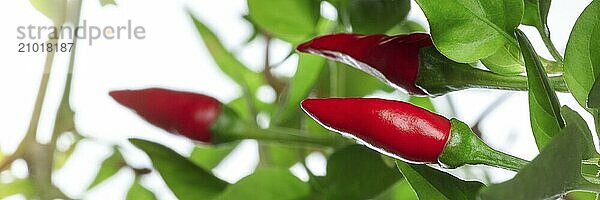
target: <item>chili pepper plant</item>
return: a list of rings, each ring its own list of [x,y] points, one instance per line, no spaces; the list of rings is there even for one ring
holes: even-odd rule
[[[162,87],[115,88],[106,94],[123,108],[131,111],[130,117],[138,117],[176,137],[185,138],[196,145],[191,155],[182,155],[155,141],[133,138],[127,140],[148,155],[153,165],[147,168],[136,168],[124,160],[117,144],[113,154],[103,162],[92,188],[123,168],[132,168],[138,178],[127,195],[131,199],[155,198],[150,191],[139,184],[138,179],[153,171],[158,172],[168,187],[178,199],[451,199],[596,199],[600,189],[600,158],[594,138],[600,130],[600,1],[593,1],[582,11],[573,27],[563,53],[555,47],[547,21],[548,17],[564,15],[560,10],[550,11],[551,0],[465,1],[391,0],[247,0],[247,15],[239,16],[254,30],[247,43],[258,41],[265,46],[264,66],[260,71],[252,70],[225,46],[207,23],[194,14],[197,8],[191,7],[184,10],[202,43],[180,44],[205,46],[221,72],[229,77],[241,91],[238,98],[226,103],[202,93]],[[486,90],[527,93],[532,139],[540,153],[532,159],[524,159],[495,148],[486,141],[487,129],[481,129],[479,121],[470,126],[456,113],[440,112],[440,101],[473,89],[486,96]],[[73,150],[59,151],[55,148],[56,138],[70,133],[80,140],[86,137],[78,135],[69,101],[71,78],[69,74],[56,120],[52,140],[48,145],[35,142],[36,127],[48,77],[44,76],[29,131],[16,153],[5,158],[0,165],[3,171],[16,159],[24,159],[31,170],[32,178],[12,181],[12,185],[28,183],[34,192],[24,193],[27,197],[43,199],[68,198],[50,180],[54,168],[35,168],[60,163],[56,158]],[[243,140],[257,140],[260,160],[254,172],[234,183],[227,182],[212,173]],[[282,63],[269,62],[270,46],[274,42],[290,44],[284,60],[297,59],[296,72],[288,78],[271,72]],[[490,181],[488,171],[483,170],[483,175],[465,175],[482,166],[511,171],[513,176],[506,181]],[[322,155],[326,160],[326,173],[316,175],[307,165],[307,156]],[[560,103],[556,93],[572,94],[583,113]],[[274,91],[276,98],[273,102],[260,99],[259,92],[264,86]],[[427,24],[407,19],[408,12],[424,12]],[[302,180],[288,170],[292,165],[306,170],[307,177]],[[328,18],[320,13],[324,7],[333,8],[338,16]],[[531,38],[542,39],[545,49],[533,48]],[[58,24],[64,24],[64,19],[40,9]],[[589,127],[582,116],[593,118],[595,126]],[[536,34],[524,34],[521,29],[537,30]],[[548,51],[552,57],[539,56],[540,51]],[[0,197],[8,185],[0,185]],[[47,158],[44,165],[40,164],[39,156]],[[75,12],[79,9],[68,9],[63,12]],[[376,95],[386,93],[386,98]]]

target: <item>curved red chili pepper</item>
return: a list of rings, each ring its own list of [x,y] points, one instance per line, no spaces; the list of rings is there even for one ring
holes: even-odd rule
[[[221,103],[217,100],[211,97],[195,93],[156,88],[150,88],[139,90],[127,90],[111,91],[109,94],[118,102],[122,105],[131,109],[144,119],[152,124],[169,132],[180,134],[194,140],[210,143],[212,138],[210,129],[221,113]]]
[[[429,35],[425,33],[413,33],[406,35],[389,36],[383,35],[337,34],[321,36],[302,44],[297,47],[297,51],[321,55],[325,57],[345,63],[362,70],[372,75],[393,86],[406,90],[408,93],[418,95],[426,95],[426,93],[415,84],[419,68],[419,50],[424,47],[432,46],[433,44]]]
[[[302,108],[313,118],[329,129],[344,134],[348,134],[352,137],[360,140],[379,151],[395,157],[418,163],[438,163],[438,157],[442,152],[449,138],[451,126],[449,119],[408,103],[398,101],[369,98],[327,98],[325,99],[307,99],[302,102]]]

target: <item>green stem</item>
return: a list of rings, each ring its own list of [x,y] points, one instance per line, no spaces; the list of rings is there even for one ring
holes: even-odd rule
[[[219,117],[211,128],[212,135],[213,137],[212,142],[216,144],[235,141],[245,139],[253,139],[278,142],[283,143],[304,145],[309,144],[319,146],[330,146],[335,147],[351,143],[351,140],[330,136],[317,136],[297,129],[274,127],[262,129],[241,120],[234,111],[229,108],[224,106]]]
[[[597,111],[593,111],[594,115],[594,122],[596,130],[596,133],[599,138],[600,138],[600,109],[595,110]]]
[[[416,85],[423,89],[431,96],[437,96],[445,94],[449,92],[472,88],[502,89],[503,90],[519,90],[523,91],[528,89],[527,76],[507,76],[501,75],[485,70],[479,69],[463,63],[458,63],[448,59],[440,53],[433,47],[421,49],[420,55],[421,61],[417,78]],[[568,89],[562,76],[549,77],[549,82],[557,92],[568,92]]]
[[[560,53],[556,48],[551,40],[549,30],[546,28],[537,28],[538,31],[544,43],[548,50],[555,60],[561,64],[565,62],[564,61]]]
[[[465,123],[455,119],[451,119],[451,130],[450,137],[442,153],[438,158],[440,165],[447,168],[456,168],[466,164],[476,165],[477,164],[481,164],[519,172],[518,171],[529,163],[527,161],[491,148],[480,139],[475,134]]]
[[[283,143],[296,144],[308,144],[320,146],[324,146],[337,147],[349,143],[349,141],[341,139],[337,137],[320,137],[311,135],[306,133],[302,133],[300,130],[287,128],[274,127],[263,129],[256,127],[251,127],[249,131],[245,133],[241,139],[254,139],[266,141],[271,141]]]

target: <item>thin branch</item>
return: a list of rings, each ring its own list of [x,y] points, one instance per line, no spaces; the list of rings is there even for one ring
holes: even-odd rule
[[[486,118],[500,105],[513,94],[511,93],[505,93],[505,94],[498,98],[491,104],[480,114],[475,123],[471,128],[478,137],[481,138],[482,134],[480,125],[482,121]]]

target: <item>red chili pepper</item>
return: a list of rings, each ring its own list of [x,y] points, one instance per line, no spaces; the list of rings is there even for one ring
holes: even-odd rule
[[[360,98],[330,98],[328,99],[307,99],[302,102],[302,108],[312,117],[327,127],[335,131],[348,134],[367,143],[380,150],[399,158],[414,162],[425,163],[437,163],[438,157],[442,152],[450,134],[450,121],[444,117],[404,102],[380,99]]]
[[[111,91],[109,94],[119,103],[131,109],[144,119],[152,124],[169,132],[180,134],[194,140],[210,143],[212,139],[211,127],[217,120],[221,112],[221,103],[217,100],[211,97],[194,93],[155,88],[138,90],[127,90]]]
[[[339,61],[360,69],[372,75],[393,86],[404,89],[410,94],[423,95],[427,94],[415,84],[419,68],[419,50],[424,47],[432,46],[432,42],[430,36],[425,33],[412,33],[414,34],[392,36],[380,35],[337,34],[321,36],[316,38],[297,47],[297,51],[321,55],[325,57]]]
[[[444,117],[408,103],[398,101],[369,98],[328,98],[326,99],[305,99],[301,104],[303,109],[313,118],[324,126],[332,130],[354,138],[366,145],[387,155],[417,163],[439,163],[442,167],[455,168],[467,164],[484,164],[516,171],[526,165],[527,161],[512,156],[493,149],[480,140],[466,124],[455,119],[448,120]]]

